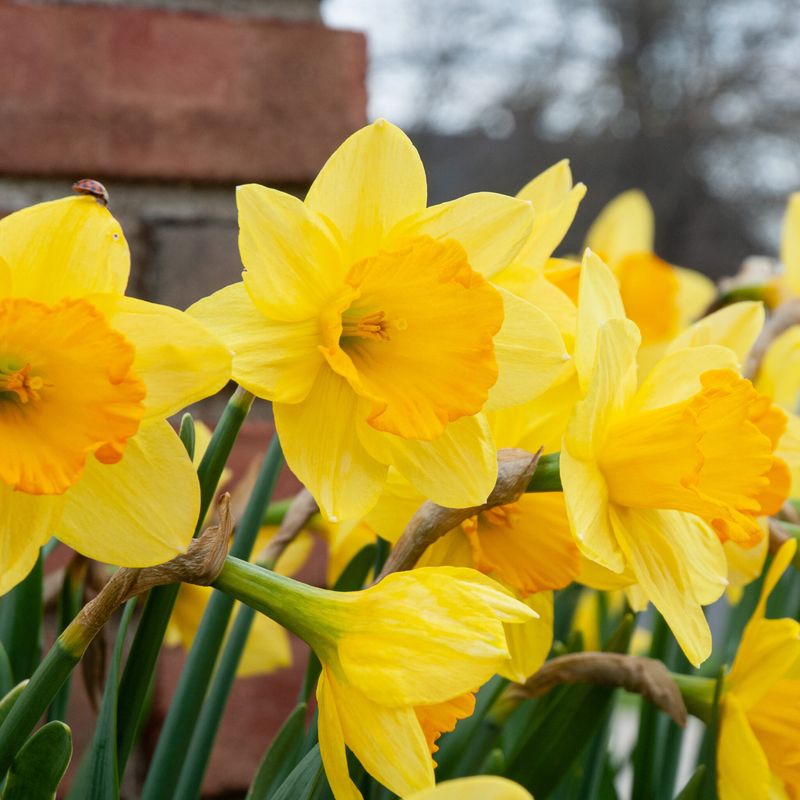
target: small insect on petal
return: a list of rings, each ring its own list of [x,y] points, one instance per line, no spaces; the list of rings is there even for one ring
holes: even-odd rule
[[[102,183],[93,179],[84,178],[77,181],[72,185],[73,191],[79,194],[88,195],[96,198],[98,202],[105,206],[108,206],[109,200],[109,193]]]

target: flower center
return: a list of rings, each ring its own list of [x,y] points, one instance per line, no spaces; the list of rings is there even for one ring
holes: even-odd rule
[[[353,337],[358,337],[376,340],[377,341],[390,341],[391,338],[388,332],[388,326],[385,311],[378,311],[363,316],[359,319],[347,319],[343,314],[342,323],[342,338]]]
[[[62,494],[80,478],[89,455],[108,465],[121,459],[128,439],[136,433],[143,414],[144,384],[133,371],[134,348],[123,336],[110,327],[105,317],[91,304],[83,299],[64,300],[52,306],[17,297],[0,299],[0,417],[0,481],[20,492],[45,495]]]
[[[331,368],[346,379],[357,394],[372,402],[367,422],[375,429],[410,439],[430,440],[440,436],[449,422],[480,412],[497,377],[493,338],[503,322],[503,305],[499,293],[470,267],[465,251],[456,241],[437,241],[424,236],[398,242],[395,249],[381,251],[352,265],[343,284],[321,316],[323,343],[321,350]]]
[[[31,366],[29,363],[18,369],[0,369],[0,395],[9,394],[15,394],[20,403],[25,404],[32,400],[37,401],[41,400],[40,392],[45,386],[44,380],[39,376],[31,376]]]

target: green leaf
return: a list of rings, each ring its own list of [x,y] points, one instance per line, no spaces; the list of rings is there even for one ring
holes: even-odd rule
[[[719,673],[715,689],[715,693],[709,723],[704,736],[699,755],[700,764],[705,766],[704,774],[701,782],[702,788],[700,796],[707,800],[717,800],[717,771],[716,767],[717,749],[717,741],[719,733],[720,703],[723,691],[725,674],[725,667],[721,667]]]
[[[151,590],[137,628],[120,683],[118,715],[118,757],[119,771],[121,776],[142,726],[153,684],[155,668],[163,640],[180,585],[174,584]],[[226,463],[240,429],[253,403],[255,396],[238,386],[229,401],[213,433],[207,449],[198,468],[198,476],[201,488],[201,503],[195,535],[200,532]]]
[[[281,785],[295,765],[305,737],[305,723],[308,707],[306,703],[300,703],[287,718],[262,759],[249,789],[246,800],[267,800],[274,789]]]
[[[39,558],[28,576],[8,593],[0,599],[0,640],[10,660],[14,680],[19,681],[31,676],[41,658],[43,605],[43,558],[40,552]]]
[[[703,787],[705,781],[706,767],[701,764],[697,768],[685,786],[675,798],[675,800],[704,800]]]
[[[195,424],[192,415],[187,412],[182,415],[179,430],[179,436],[190,458],[193,459],[195,454],[196,439],[195,434]]]
[[[2,800],[54,800],[56,792],[70,762],[73,752],[71,731],[67,725],[60,721],[52,721],[41,727],[25,744],[17,754],[10,768]]]
[[[85,579],[88,565],[88,561],[84,557],[76,555],[70,562],[65,571],[59,598],[57,621],[59,636],[78,614],[82,606]],[[48,710],[48,720],[60,719],[65,720],[69,701],[71,685],[71,676],[69,676],[62,687]]]
[[[4,646],[0,642],[0,697],[4,696],[14,687],[14,678],[11,664]]]
[[[232,650],[226,662],[226,670],[205,704],[199,701],[206,696],[234,607],[234,598],[216,590],[210,598],[182,672],[158,740],[142,793],[142,800],[159,800],[165,797],[174,798],[180,782],[182,797],[197,795],[199,791],[210,752],[235,673],[238,657]],[[230,553],[233,558],[248,559],[260,529],[262,520],[284,462],[278,436],[274,435],[260,469],[245,511],[235,533]],[[247,615],[252,621],[252,612],[248,612],[239,628],[237,646],[242,646],[247,637]]]
[[[121,620],[107,677],[100,709],[91,746],[85,755],[78,773],[72,785],[68,800],[109,800],[119,798],[119,780],[117,754],[117,710],[120,664],[128,626],[136,606],[136,597],[127,602]]]
[[[0,701],[0,727],[4,723],[14,705],[29,682],[30,681],[26,680],[21,682],[5,694]]]
[[[572,685],[556,688],[540,700],[535,713],[514,754],[510,754],[506,776],[528,788],[534,796],[544,798],[557,786],[605,718],[614,695],[614,689],[595,685]],[[617,629],[603,649],[609,652],[627,652],[634,625],[634,616],[626,613]]]
[[[323,772],[319,746],[315,745],[292,771],[269,800],[310,800],[314,795],[323,782]]]

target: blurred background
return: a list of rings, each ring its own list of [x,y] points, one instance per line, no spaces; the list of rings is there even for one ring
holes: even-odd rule
[[[576,180],[586,183],[589,190],[566,245],[578,249],[590,221],[613,194],[636,185],[645,191],[656,209],[657,252],[667,260],[717,276],[734,273],[744,257],[756,251],[775,255],[786,194],[800,187],[800,10],[794,0],[511,0],[323,0],[322,13],[327,23],[366,31],[369,51],[369,117],[385,116],[411,132],[426,162],[434,201],[482,188],[514,193],[536,173],[562,157],[570,158]]]

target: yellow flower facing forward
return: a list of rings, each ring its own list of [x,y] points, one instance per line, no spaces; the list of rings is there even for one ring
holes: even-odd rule
[[[767,598],[794,556],[797,544],[792,540],[782,546],[769,568],[758,605],[744,632],[732,669],[726,678],[722,697],[717,756],[717,780],[720,800],[767,800],[800,797],[800,743],[797,738],[800,727],[800,623],[791,619],[764,619]]]
[[[665,617],[691,662],[698,664],[710,653],[711,637],[701,606],[718,598],[726,584],[726,566],[720,538],[755,544],[763,535],[755,518],[778,510],[789,490],[789,469],[773,452],[785,426],[785,415],[737,374],[737,358],[731,349],[714,345],[676,349],[656,365],[641,386],[637,386],[638,329],[624,314],[613,276],[601,261],[585,261],[581,278],[576,364],[586,395],[575,408],[565,434],[561,457],[561,477],[571,526],[584,556],[616,573],[630,569],[643,593]]]
[[[401,797],[434,786],[434,764],[431,757],[438,734],[453,728],[457,720],[471,714],[474,706],[473,692],[505,665],[509,656],[505,627],[524,623],[536,614],[501,589],[499,585],[470,569],[428,568],[393,574],[366,590],[355,592],[334,592],[311,587],[230,559],[215,585],[269,615],[303,638],[317,652],[323,667],[317,691],[320,751],[328,779],[337,800],[361,800],[361,795],[349,778],[345,744],[372,776]]]
[[[196,303],[189,311],[216,331],[234,351],[233,377],[256,395],[272,400],[276,422],[288,464],[312,492],[326,516],[335,520],[359,517],[376,501],[392,464],[426,495],[451,508],[483,503],[496,479],[496,456],[482,410],[521,403],[546,389],[560,374],[568,357],[554,323],[542,312],[486,280],[507,265],[528,238],[534,216],[529,202],[483,192],[426,209],[425,173],[416,150],[400,130],[382,120],[355,133],[331,156],[302,202],[289,195],[252,184],[237,191],[244,280]]]
[[[639,190],[629,190],[619,195],[608,203],[592,225],[587,235],[586,244],[610,266],[620,284],[620,291],[627,315],[638,325],[642,336],[642,355],[647,367],[663,352],[665,345],[708,307],[715,295],[714,284],[700,273],[668,264],[654,254],[654,214],[646,196]]]
[[[187,404],[219,390],[229,377],[230,353],[196,321],[176,310],[123,296],[130,266],[128,248],[117,220],[91,197],[73,197],[33,206],[0,219],[0,542],[0,593],[7,591],[28,574],[42,544],[54,535],[87,556],[118,565],[145,566],[165,561],[184,549],[192,535],[199,504],[199,488],[193,466],[165,417]]]

